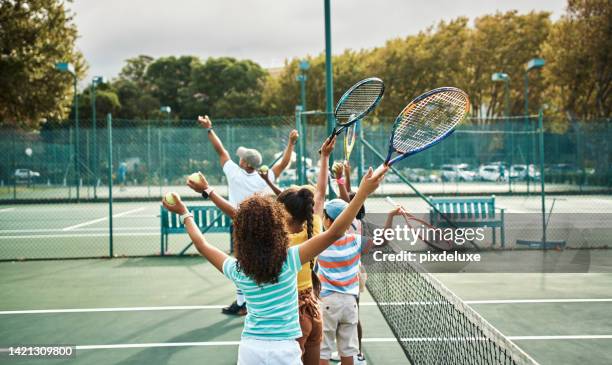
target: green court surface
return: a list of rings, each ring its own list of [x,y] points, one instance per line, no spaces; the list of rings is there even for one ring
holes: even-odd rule
[[[231,283],[200,257],[154,257],[144,257],[0,262],[0,347],[24,344],[64,344],[77,346],[76,358],[39,361],[34,363],[65,364],[191,364],[197,363],[235,364],[243,319],[222,315],[219,310],[234,299],[235,292]],[[440,280],[492,324],[541,364],[611,364],[612,357],[612,273],[592,273],[566,274],[435,274]],[[24,257],[59,257],[108,256],[108,206],[104,204],[71,204],[67,205],[17,205],[0,207],[0,258],[5,260],[16,253]],[[115,203],[113,214],[115,255],[159,255],[159,205],[155,203]],[[361,300],[361,317],[364,328],[364,350],[369,364],[408,363],[403,352],[370,295],[366,292]],[[565,196],[557,201],[555,210],[559,212],[612,212],[612,198],[608,196]],[[532,197],[499,197],[497,203],[511,212],[526,213],[539,211],[539,199]],[[395,199],[415,212],[427,212],[427,206],[419,199]],[[190,242],[185,235],[173,235],[170,240],[170,252],[176,253]],[[383,199],[370,199],[367,205],[369,211],[383,212],[389,209]],[[211,242],[224,249],[229,248],[226,234],[206,235]],[[0,364],[27,364],[34,360],[9,358],[0,356]]]
[[[66,360],[46,360],[50,364],[186,364],[203,362],[222,364],[235,363],[243,318],[229,317],[220,313],[220,308],[233,300],[234,290],[231,284],[207,262],[197,257],[182,258],[145,258],[76,260],[0,263],[0,290],[3,294],[0,306],[0,335],[2,347],[20,344],[64,344],[77,346],[77,357]],[[609,364],[612,360],[612,274],[606,274],[514,274],[437,274],[439,278],[485,318],[542,364]],[[361,316],[365,333],[364,349],[369,364],[407,363],[404,355],[370,296],[362,296]],[[26,364],[32,360],[2,358],[2,363]]]

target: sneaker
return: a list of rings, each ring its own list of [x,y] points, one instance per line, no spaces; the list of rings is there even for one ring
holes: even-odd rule
[[[337,351],[334,351],[331,356],[331,361],[339,362],[341,360],[339,355]]]
[[[235,300],[231,305],[226,307],[222,309],[222,313],[230,315],[243,316],[247,314],[246,302],[243,305],[239,306]]]
[[[354,365],[367,365],[367,363],[364,355],[363,354],[359,354],[354,356]]]

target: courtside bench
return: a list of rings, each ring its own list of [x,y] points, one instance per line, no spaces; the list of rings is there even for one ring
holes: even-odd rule
[[[194,216],[194,220],[202,233],[230,233],[232,220],[223,213],[215,206],[188,206],[187,208]],[[171,234],[182,234],[186,233],[186,229],[180,222],[179,215],[170,212],[161,206],[161,253],[162,257],[168,250],[168,236]],[[190,242],[180,253],[182,256],[192,244]]]
[[[496,242],[496,228],[500,230],[501,247],[505,247],[504,214],[504,208],[495,208],[495,195],[489,197],[443,198],[436,198],[430,197],[430,201],[436,208],[438,212],[433,209],[430,210],[430,222],[434,227],[449,228],[447,227],[468,228],[476,228],[480,227],[491,228],[493,237],[492,245],[495,246]],[[452,223],[451,225],[441,214],[445,215]]]

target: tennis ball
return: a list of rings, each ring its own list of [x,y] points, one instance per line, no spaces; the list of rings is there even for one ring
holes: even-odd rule
[[[176,204],[176,201],[172,192],[170,192],[166,194],[164,200],[165,200],[167,204],[172,206]]]
[[[262,165],[259,170],[261,173],[266,174],[268,172],[269,168],[267,165]]]
[[[338,162],[335,162],[332,167],[332,171],[336,174],[340,171],[342,171],[343,167],[342,163]]]
[[[199,172],[197,172],[192,174],[191,174],[188,179],[194,183],[198,183],[203,181],[202,180],[200,176]]]

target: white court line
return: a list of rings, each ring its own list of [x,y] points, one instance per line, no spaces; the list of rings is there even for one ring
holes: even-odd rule
[[[83,233],[81,234],[65,234],[43,235],[26,235],[4,236],[0,235],[0,240],[15,239],[35,239],[42,238],[46,239],[57,238],[68,238],[91,237],[108,237],[108,233],[92,234]],[[125,233],[113,234],[114,237],[133,236],[159,236],[160,232],[159,231],[155,233],[143,232],[145,233]]]
[[[175,347],[217,346],[238,346],[241,341],[210,341],[208,342],[179,342],[157,343],[114,344],[102,345],[77,345],[75,349],[79,350],[119,349],[140,348],[152,348]],[[567,336],[507,336],[508,339],[516,341],[527,340],[578,340],[601,339],[612,339],[612,335],[569,335]],[[397,338],[365,338],[361,341],[368,343],[378,343],[397,342]],[[433,340],[445,340],[447,339],[429,338],[401,338],[400,342],[430,342]]]
[[[74,229],[104,221],[108,219],[108,217],[103,217],[101,218],[92,220],[75,225],[63,228],[63,231],[67,231],[74,230]],[[143,207],[140,207],[131,210],[113,215],[113,218],[120,217],[127,215],[131,213],[141,211],[147,208]]]
[[[11,208],[6,208],[0,209],[0,213],[5,212],[9,212],[15,210],[15,208],[13,207]]]
[[[48,232],[52,233],[55,232],[64,232],[64,229],[60,228],[50,228],[48,229],[24,229],[4,230],[0,230],[0,234],[15,233],[25,233]],[[113,230],[118,231],[131,231],[129,230],[138,231],[153,230],[160,231],[160,226],[144,226],[142,227],[113,227]],[[91,232],[102,231],[100,232],[108,231],[108,227],[102,227],[98,228],[82,228],[72,230],[78,232]]]
[[[124,312],[182,310],[202,310],[221,309],[226,305],[197,305],[195,306],[167,306],[145,307],[119,307],[97,308],[80,308],[58,309],[19,310],[14,310],[0,311],[0,315],[29,314],[75,313],[104,312]],[[549,299],[517,300],[498,300],[476,301],[464,301],[468,304],[505,304],[546,303],[580,303],[603,302],[612,302],[612,298],[605,298],[603,299]],[[396,305],[419,305],[432,304],[425,302],[384,302],[379,305],[389,306]],[[376,302],[362,302],[359,306],[376,306]]]

